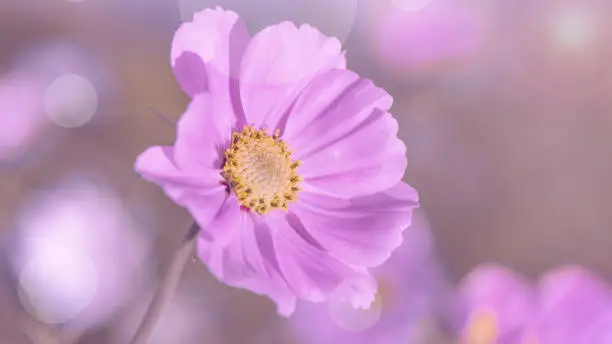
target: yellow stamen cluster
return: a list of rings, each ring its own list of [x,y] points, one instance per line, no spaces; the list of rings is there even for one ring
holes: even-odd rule
[[[466,344],[494,344],[496,341],[498,332],[497,325],[497,319],[496,314],[494,311],[487,309],[483,309],[477,311],[472,317],[467,329],[467,337]]]
[[[237,196],[240,204],[260,214],[264,214],[273,209],[280,209],[287,210],[290,203],[296,200],[301,179],[296,171],[301,161],[294,161],[291,157],[292,152],[288,150],[287,144],[279,139],[280,132],[278,129],[272,137],[263,130],[256,130],[250,126],[246,126],[242,132],[233,132],[231,144],[225,153],[226,162],[223,167],[222,174]]]

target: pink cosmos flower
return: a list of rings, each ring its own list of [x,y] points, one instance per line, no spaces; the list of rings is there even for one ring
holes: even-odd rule
[[[458,294],[465,311],[463,329],[460,335],[462,344],[519,344],[526,328],[530,323],[530,317],[534,316],[537,306],[535,288],[520,276],[505,268],[495,265],[484,265],[475,269],[464,279],[459,288]]]
[[[198,255],[214,275],[227,284],[268,296],[276,302],[279,314],[287,316],[293,312],[298,298],[321,303],[340,285],[348,280],[356,282],[347,294],[356,305],[369,305],[376,290],[376,283],[367,268],[382,264],[401,243],[403,230],[409,226],[413,209],[418,205],[417,191],[401,181],[407,165],[405,144],[397,138],[398,124],[388,111],[393,101],[389,94],[346,68],[346,61],[338,40],[326,37],[309,25],[297,27],[288,22],[269,27],[250,38],[244,24],[235,13],[217,8],[196,13],[193,21],[182,25],[174,36],[171,57],[172,67],[181,86],[192,99],[177,126],[177,139],[173,147],[151,147],[137,158],[136,169],[144,178],[159,185],[174,202],[188,210],[202,229],[197,244]]]

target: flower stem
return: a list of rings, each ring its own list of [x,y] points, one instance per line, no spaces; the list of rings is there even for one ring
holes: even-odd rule
[[[194,222],[190,227],[185,237],[174,253],[167,271],[165,275],[159,284],[152,300],[130,344],[146,344],[153,332],[159,319],[162,314],[164,309],[169,303],[177,287],[186,264],[191,255],[197,234],[201,228]]]

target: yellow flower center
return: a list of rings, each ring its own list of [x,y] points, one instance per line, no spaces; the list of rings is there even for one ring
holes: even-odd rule
[[[301,179],[295,171],[301,162],[292,159],[286,143],[279,139],[279,130],[272,136],[266,134],[265,130],[256,130],[250,126],[246,126],[242,132],[233,132],[231,144],[225,153],[226,162],[223,167],[222,174],[236,194],[240,204],[260,214],[264,214],[273,209],[280,209],[287,210],[290,203],[294,202],[300,189],[298,185]]]
[[[466,339],[465,344],[495,344],[497,337],[497,321],[495,312],[491,310],[480,310],[473,315],[467,328]]]

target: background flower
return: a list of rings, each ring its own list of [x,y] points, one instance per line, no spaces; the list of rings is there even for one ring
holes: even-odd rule
[[[562,267],[548,273],[541,279],[539,292],[540,306],[532,328],[531,338],[537,343],[576,344],[606,344],[611,337],[612,328],[605,326],[610,324],[610,313],[612,309],[612,293],[609,286],[601,279],[586,269],[578,267]]]
[[[463,329],[460,334],[461,342],[467,344],[506,344],[519,343],[522,339],[526,328],[531,325],[531,319],[538,308],[537,297],[534,289],[524,278],[508,269],[495,265],[483,265],[476,268],[467,275],[459,287],[459,295],[464,312],[464,322]]]

